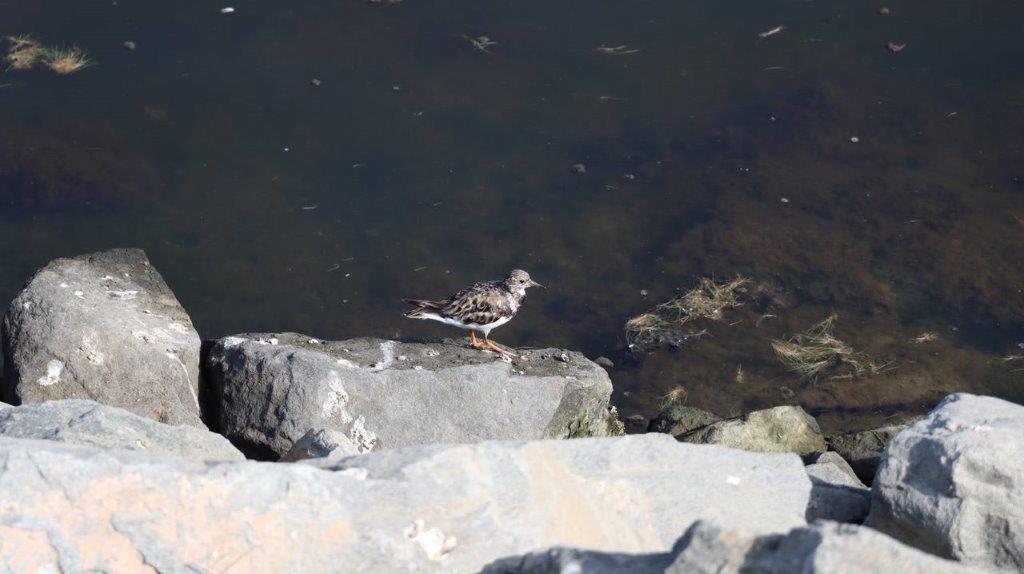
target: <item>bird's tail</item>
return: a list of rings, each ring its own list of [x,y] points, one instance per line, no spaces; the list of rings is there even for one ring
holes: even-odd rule
[[[443,304],[440,302],[416,299],[403,299],[404,302],[417,308],[405,313],[405,317],[410,318],[423,318],[425,313],[435,313],[439,311],[443,308]]]

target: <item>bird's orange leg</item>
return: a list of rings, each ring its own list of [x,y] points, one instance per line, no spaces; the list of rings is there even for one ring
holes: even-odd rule
[[[470,345],[474,348],[484,350],[489,350],[490,347],[486,345],[485,341],[478,341],[475,335],[475,331],[470,330],[469,335]]]

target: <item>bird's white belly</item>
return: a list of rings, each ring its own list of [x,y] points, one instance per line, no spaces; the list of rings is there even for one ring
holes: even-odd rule
[[[445,324],[463,329],[481,331],[486,337],[490,331],[510,321],[512,317],[503,317],[492,323],[482,325],[470,324],[465,324],[455,319],[443,317],[439,315],[431,313],[425,313],[422,317],[441,322]]]

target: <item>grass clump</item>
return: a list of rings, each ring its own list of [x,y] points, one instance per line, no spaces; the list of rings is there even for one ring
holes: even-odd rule
[[[78,47],[73,46],[69,47],[49,48],[45,50],[44,61],[47,66],[55,73],[63,75],[75,72],[93,64],[90,58]]]
[[[700,319],[721,320],[726,309],[738,307],[743,304],[739,300],[739,289],[749,283],[748,279],[738,276],[731,281],[718,283],[709,278],[702,278],[696,287],[683,295],[660,305],[648,312],[630,319],[625,326],[628,343],[632,346],[644,346],[668,343],[676,346],[689,339],[705,335],[707,330],[692,332],[685,331],[681,328],[688,323]]]
[[[67,47],[46,47],[33,38],[26,35],[6,37],[10,45],[6,58],[9,70],[28,70],[41,63],[54,72],[61,75],[73,73],[91,65],[92,61],[83,50],[75,46]]]
[[[798,374],[803,379],[812,381],[828,373],[833,373],[829,379],[853,378],[865,375],[873,375],[882,372],[886,365],[879,365],[869,357],[856,351],[848,345],[834,336],[835,315],[831,315],[821,322],[787,340],[774,340],[771,344],[779,360],[790,370]]]
[[[9,70],[27,70],[32,68],[45,55],[45,49],[36,40],[29,36],[24,35],[18,36],[9,36],[6,38],[10,45],[6,58]]]

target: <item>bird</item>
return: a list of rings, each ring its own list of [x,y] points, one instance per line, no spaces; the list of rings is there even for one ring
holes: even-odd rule
[[[439,321],[445,324],[469,330],[469,342],[472,348],[495,351],[503,355],[515,355],[512,351],[490,340],[489,335],[492,330],[510,321],[518,312],[526,295],[526,288],[544,286],[532,279],[527,271],[515,269],[503,279],[475,283],[442,300],[403,299],[404,302],[416,308],[404,314],[407,318]],[[478,332],[484,337],[481,341],[475,337]]]

